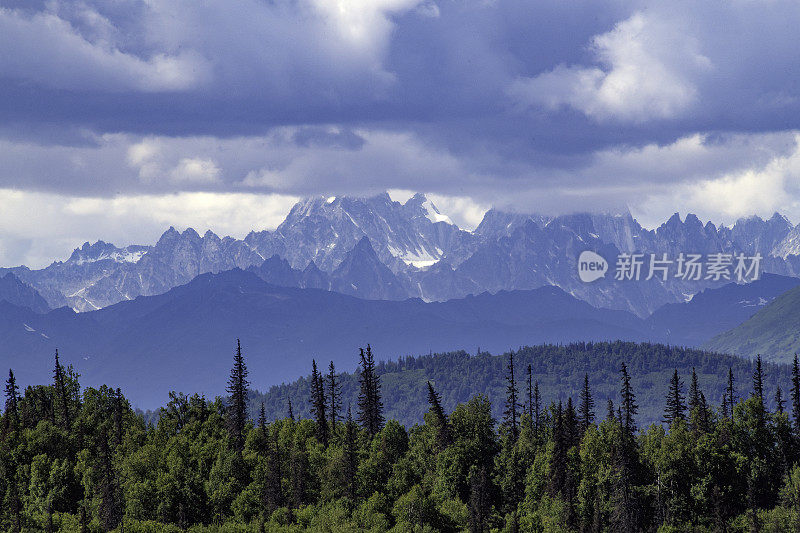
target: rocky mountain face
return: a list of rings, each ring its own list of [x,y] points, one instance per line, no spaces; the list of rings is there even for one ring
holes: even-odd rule
[[[800,275],[800,227],[793,227],[785,217],[777,214],[766,220],[756,217],[739,220],[732,228],[704,223],[691,214],[682,219],[677,213],[655,230],[644,229],[629,213],[572,214],[554,217],[489,210],[473,233],[458,228],[421,193],[403,203],[395,202],[385,193],[371,198],[315,197],[297,203],[277,230],[252,232],[243,239],[221,238],[208,230],[202,237],[191,228],[181,232],[170,227],[155,245],[122,248],[100,241],[77,248],[67,260],[36,271],[23,267],[0,269],[0,275],[10,272],[26,284],[36,289],[52,308],[66,305],[78,311],[89,311],[144,295],[158,295],[203,273],[216,273],[235,268],[248,269],[268,282],[283,286],[331,290],[368,299],[401,299],[415,296],[427,301],[441,301],[489,291],[531,289],[552,284],[595,306],[632,311],[643,318],[666,303],[684,302],[703,289],[723,285],[727,280],[686,281],[675,278],[620,282],[614,280],[614,262],[619,253],[667,254],[673,260],[681,253],[759,253],[763,256],[762,271],[789,276]],[[577,277],[577,258],[583,250],[593,250],[610,261],[606,277],[588,285]]]
[[[51,310],[45,299],[34,289],[20,280],[12,273],[7,273],[0,278],[0,301],[5,301],[20,307],[25,307],[37,313],[45,313]]]

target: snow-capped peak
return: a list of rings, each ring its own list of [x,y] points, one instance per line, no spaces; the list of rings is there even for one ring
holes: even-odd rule
[[[446,215],[442,214],[430,200],[426,198],[422,205],[428,219],[435,223],[440,222],[444,222],[453,225],[452,220]]]

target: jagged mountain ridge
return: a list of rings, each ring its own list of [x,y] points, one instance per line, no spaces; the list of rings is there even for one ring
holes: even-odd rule
[[[473,233],[458,228],[423,195],[417,194],[404,203],[395,202],[385,193],[371,198],[315,197],[297,203],[277,230],[252,232],[243,239],[220,237],[208,230],[202,237],[193,229],[166,231],[155,245],[118,248],[102,241],[77,248],[69,259],[36,271],[23,267],[0,269],[0,275],[10,272],[40,292],[51,308],[67,305],[79,311],[95,310],[136,296],[161,294],[206,272],[216,273],[234,268],[251,269],[263,279],[288,286],[321,288],[372,299],[399,299],[416,296],[429,301],[440,301],[488,291],[527,289],[553,284],[596,306],[628,310],[645,317],[663,304],[685,301],[700,290],[725,283],[657,281],[622,284],[606,279],[587,286],[576,278],[576,255],[590,248],[612,258],[619,252],[669,253],[672,257],[681,252],[762,253],[764,271],[793,276],[800,272],[800,231],[779,213],[766,220],[756,217],[741,219],[732,228],[702,222],[691,213],[682,220],[677,213],[655,230],[644,229],[630,214],[574,214],[551,217],[489,210]],[[362,255],[360,266],[347,261],[360,246],[374,253]],[[285,261],[286,265],[271,260],[276,257]]]

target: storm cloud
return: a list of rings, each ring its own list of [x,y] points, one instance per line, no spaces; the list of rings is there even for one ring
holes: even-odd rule
[[[23,224],[4,223],[0,236],[3,262],[40,262],[85,240],[118,237],[120,244],[156,237],[160,227],[203,224],[233,234],[274,226],[296,197],[312,194],[369,194],[386,189],[425,191],[434,194],[455,219],[469,226],[488,205],[525,211],[629,209],[646,224],[656,224],[676,210],[727,223],[742,215],[782,212],[800,221],[800,136],[800,53],[795,45],[800,3],[782,0],[766,2],[670,2],[464,0],[246,0],[239,2],[174,0],[62,1],[0,1],[0,188],[5,216],[42,201],[71,222],[60,226],[43,218],[35,231]],[[189,195],[213,218],[164,207]],[[234,199],[245,199],[252,212],[234,215]],[[77,214],[74,205],[95,206]]]

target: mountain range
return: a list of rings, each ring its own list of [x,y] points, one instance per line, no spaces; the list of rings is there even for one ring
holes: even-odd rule
[[[394,360],[403,355],[459,350],[499,353],[525,345],[579,341],[620,340],[698,344],[748,318],[787,287],[798,284],[798,279],[771,275],[747,285],[731,284],[723,288],[706,290],[700,297],[644,319],[626,311],[596,308],[551,285],[530,290],[502,291],[440,302],[425,302],[419,298],[399,301],[363,299],[323,289],[279,286],[266,282],[254,273],[236,268],[216,274],[201,274],[188,283],[156,296],[142,296],[94,311],[78,313],[65,307],[43,313],[0,300],[0,361],[14,369],[21,384],[45,382],[50,378],[54,350],[58,348],[63,362],[74,365],[84,384],[123,386],[137,406],[148,408],[163,404],[172,389],[203,392],[211,396],[223,393],[236,338],[241,338],[254,387],[262,389],[306,374],[314,357],[323,365],[332,360],[343,370],[355,369],[358,347],[371,343],[379,359]]]
[[[58,261],[40,270],[23,266],[0,269],[0,276],[9,273],[38,291],[51,309],[66,305],[77,311],[92,311],[142,295],[159,295],[204,273],[217,273],[235,268],[248,269],[266,280],[280,285],[326,289],[362,298],[398,300],[417,297],[427,301],[442,301],[490,291],[530,289],[553,285],[595,306],[629,311],[644,318],[665,304],[685,302],[705,288],[722,286],[726,280],[686,281],[674,278],[625,283],[607,277],[589,285],[580,281],[576,273],[578,254],[591,249],[610,259],[622,252],[665,253],[674,258],[680,253],[761,253],[763,271],[794,277],[800,270],[800,230],[778,213],[766,220],[755,217],[740,220],[730,227],[704,223],[691,214],[682,219],[676,214],[655,230],[644,229],[630,214],[573,214],[554,217],[489,210],[473,232],[459,228],[421,193],[403,203],[395,202],[385,193],[371,198],[319,197],[299,201],[275,231],[253,231],[243,239],[220,237],[209,230],[201,236],[192,228],[180,232],[170,227],[155,244],[120,247],[101,241],[81,246],[65,261]]]

